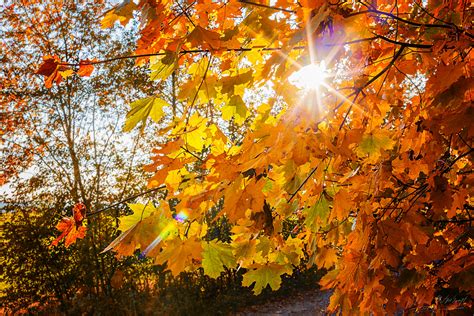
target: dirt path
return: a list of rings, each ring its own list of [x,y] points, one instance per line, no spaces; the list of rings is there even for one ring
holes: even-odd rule
[[[301,316],[308,315],[325,315],[324,311],[328,304],[329,303],[330,291],[325,291],[311,290],[309,291],[301,292],[287,298],[266,302],[265,304],[259,305],[251,306],[235,314],[235,316],[246,316],[269,315],[297,315]]]

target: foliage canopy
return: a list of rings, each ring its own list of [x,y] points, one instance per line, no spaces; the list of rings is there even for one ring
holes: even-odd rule
[[[243,285],[252,286],[256,294],[269,285],[274,290],[280,286],[280,275],[288,274],[308,254],[309,263],[330,269],[320,284],[334,290],[328,310],[348,313],[393,313],[399,309],[431,307],[441,308],[440,292],[447,289],[473,294],[464,278],[473,275],[472,244],[473,177],[472,173],[474,108],[472,104],[472,12],[467,1],[352,1],[302,1],[280,0],[270,2],[141,0],[137,2],[126,1],[106,13],[102,21],[103,28],[118,22],[126,26],[133,18],[140,21],[140,36],[134,56],[118,56],[111,59],[136,58],[137,65],[150,68],[150,80],[163,84],[165,93],[133,102],[124,128],[129,131],[150,118],[160,127],[159,136],[166,140],[156,149],[146,170],[153,173],[148,182],[149,189],[166,190],[166,197],[156,205],[133,205],[134,215],[123,220],[123,233],[106,250],[116,251],[118,256],[131,255],[136,248],[159,263],[165,263],[174,275],[202,267],[207,275],[216,277],[227,268],[244,268]],[[46,56],[38,73],[45,76],[45,85],[61,84],[63,77],[90,74],[91,67],[111,60],[84,60],[76,64],[64,63],[56,56]],[[287,80],[304,65],[324,63],[328,75],[312,89],[301,92]],[[207,225],[224,216],[232,225],[230,243],[210,238]],[[208,213],[218,208],[217,216],[209,220]],[[282,228],[289,223],[293,226],[290,235]],[[449,307],[454,308],[470,302],[453,302]]]

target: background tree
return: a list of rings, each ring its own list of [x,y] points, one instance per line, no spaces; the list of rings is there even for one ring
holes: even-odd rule
[[[17,1],[2,5],[0,17],[2,67],[0,71],[1,82],[1,184],[8,183],[1,188],[2,224],[2,276],[6,305],[14,310],[28,306],[41,307],[44,302],[60,305],[63,311],[68,311],[72,297],[111,295],[111,281],[115,271],[121,264],[112,256],[99,254],[116,234],[116,222],[113,217],[125,212],[127,208],[115,207],[111,213],[94,218],[87,227],[91,233],[80,246],[67,249],[52,250],[48,248],[55,233],[51,229],[61,217],[72,213],[72,205],[81,202],[89,208],[99,208],[142,189],[143,171],[139,166],[144,162],[142,152],[151,143],[145,143],[146,135],[138,132],[124,136],[121,132],[127,105],[131,100],[160,89],[157,85],[144,85],[146,73],[134,67],[130,60],[117,60],[96,71],[87,70],[82,78],[67,72],[58,75],[62,83],[46,90],[39,75],[35,73],[45,55],[58,57],[71,63],[100,56],[128,55],[133,50],[136,33],[135,28],[102,30],[98,26],[101,13],[106,10],[106,3],[99,1]]]

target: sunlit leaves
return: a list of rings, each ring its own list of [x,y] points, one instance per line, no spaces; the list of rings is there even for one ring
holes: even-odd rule
[[[150,71],[151,69],[150,78],[152,80],[163,80],[169,77],[178,66],[177,61],[178,61],[176,53],[170,52],[166,52],[165,56],[159,59],[155,57],[150,58]]]
[[[113,26],[116,21],[119,21],[121,25],[126,25],[133,16],[133,11],[137,9],[137,7],[133,0],[124,0],[121,4],[107,12],[106,13],[101,22],[103,28],[108,28]]]
[[[130,105],[131,109],[127,114],[124,131],[131,131],[140,121],[144,126],[148,117],[149,117],[156,122],[159,122],[165,113],[163,108],[169,105],[167,102],[160,98],[156,97],[150,97],[141,99],[131,103]]]
[[[79,67],[76,72],[71,66],[72,65],[62,62],[58,56],[45,56],[42,63],[36,73],[45,77],[45,88],[51,88],[54,83],[59,84],[65,79],[75,74],[81,77],[89,77],[94,70],[93,64],[96,60],[90,60],[88,59],[79,61]]]
[[[449,262],[448,247],[459,254],[469,247],[464,237],[471,223],[472,200],[467,192],[472,180],[472,107],[469,38],[465,26],[473,17],[457,5],[429,4],[422,9],[410,2],[365,4],[358,2],[303,1],[299,6],[287,1],[276,1],[281,12],[234,2],[225,3],[196,1],[189,10],[178,9],[170,2],[160,2],[159,10],[147,11],[148,2],[141,1],[135,9],[133,2],[126,2],[107,13],[103,23],[110,26],[117,20],[125,24],[133,15],[132,10],[140,8],[141,35],[136,53],[150,56],[150,78],[160,82],[173,101],[174,120],[163,120],[167,103],[156,96],[133,102],[124,128],[127,132],[149,117],[165,126],[165,145],[156,151],[148,171],[154,172],[148,186],[166,185],[168,197],[177,201],[176,212],[189,212],[189,231],[176,223],[173,237],[160,242],[160,248],[150,255],[170,269],[174,275],[200,267],[211,277],[218,277],[224,269],[239,266],[246,270],[242,284],[253,287],[256,295],[269,285],[273,289],[279,288],[282,274],[288,273],[307,255],[311,256],[309,263],[331,270],[322,283],[334,289],[329,308],[355,314],[376,311],[394,313],[400,309],[433,302],[434,288],[449,281],[425,271]],[[156,239],[161,231],[155,212],[138,219],[138,212],[121,224],[126,231],[114,248],[121,254],[129,254]],[[311,98],[288,86],[287,78],[307,63],[325,63],[336,76],[318,83],[325,88]],[[224,217],[233,225],[229,244],[205,240],[195,225],[203,225],[210,208],[217,208],[217,218]],[[41,69],[50,84],[70,75],[55,58],[49,57]],[[409,83],[418,90],[415,97],[407,97],[407,81],[418,81],[406,73],[419,74],[427,81],[426,89],[416,82]],[[269,96],[251,102],[247,101],[262,84],[272,87]],[[457,229],[445,229],[449,220]]]
[[[280,288],[281,282],[281,276],[286,273],[291,275],[292,269],[286,265],[282,265],[269,263],[263,265],[257,264],[249,268],[249,270],[244,274],[243,278],[242,285],[246,286],[250,286],[254,283],[253,291],[256,295],[260,294],[264,288],[265,288],[269,285],[272,290],[276,290]]]
[[[175,221],[167,210],[165,206],[157,208],[150,203],[146,205],[140,204],[131,204],[130,207],[134,213],[126,217],[121,220],[119,229],[123,232],[102,251],[105,252],[113,249],[120,256],[125,256],[132,255],[137,248],[143,251],[155,240],[160,242],[166,240],[170,234],[176,235],[176,230]]]
[[[338,258],[336,249],[332,248],[324,247],[322,248],[317,250],[316,259],[316,263],[318,267],[320,267],[328,269],[334,265],[337,261]]]
[[[152,215],[157,209],[150,203],[146,205],[140,204],[128,204],[128,207],[134,212],[131,215],[125,216],[120,219],[120,224],[118,228],[120,231],[124,232],[131,228],[137,224],[144,219],[145,219]]]
[[[69,69],[61,64],[59,57],[55,56],[46,56],[43,58],[43,62],[40,67],[35,73],[45,76],[45,84],[46,88],[51,88],[53,83],[59,84],[63,78],[71,74],[71,72],[65,74],[65,72],[70,71]]]
[[[222,118],[225,120],[229,120],[233,117],[237,124],[242,124],[247,116],[248,115],[248,111],[246,106],[242,99],[239,95],[236,95],[232,96],[228,104],[224,105],[221,110],[222,112]]]
[[[202,246],[200,241],[196,238],[191,238],[182,240],[181,238],[174,238],[167,242],[165,248],[155,259],[157,264],[167,264],[167,268],[171,271],[173,275],[177,275],[182,272],[193,268],[202,258]],[[210,273],[216,273],[214,271]]]
[[[193,46],[197,47],[199,46],[213,50],[217,50],[221,47],[221,43],[219,34],[213,31],[210,31],[201,27],[202,26],[196,26],[192,32],[188,35],[187,39]]]
[[[232,250],[232,246],[224,243],[212,240],[212,241],[203,243],[202,264],[205,274],[211,277],[215,278],[219,276],[223,272],[225,267],[228,268],[232,268],[236,265],[236,261],[233,255]]]
[[[327,222],[330,212],[329,206],[330,206],[329,202],[323,193],[316,203],[312,206],[305,210],[306,217],[305,219],[305,223],[308,227],[313,228],[315,232],[322,226],[324,227]]]
[[[357,155],[362,158],[367,158],[367,162],[376,162],[382,155],[381,151],[390,149],[396,144],[390,137],[390,133],[385,130],[375,130],[370,132],[363,137],[361,142],[358,146],[356,150]]]
[[[94,66],[90,63],[94,62],[90,60],[81,60],[79,64],[79,68],[77,72],[78,75],[82,77],[87,77],[91,75],[94,70]]]

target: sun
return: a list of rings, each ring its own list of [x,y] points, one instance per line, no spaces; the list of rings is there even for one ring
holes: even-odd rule
[[[304,110],[311,114],[313,118],[319,119],[328,111],[323,100],[327,95],[328,92],[332,90],[327,80],[330,76],[330,72],[326,67],[325,61],[313,62],[305,66],[301,67],[295,72],[288,77],[289,83],[301,90],[297,93],[299,100],[295,108],[296,111]]]
[[[301,68],[288,77],[289,82],[293,85],[300,89],[304,90],[309,91],[319,90],[322,86],[326,86],[326,80],[329,76],[329,72],[326,66],[324,60],[319,63],[312,63]]]

